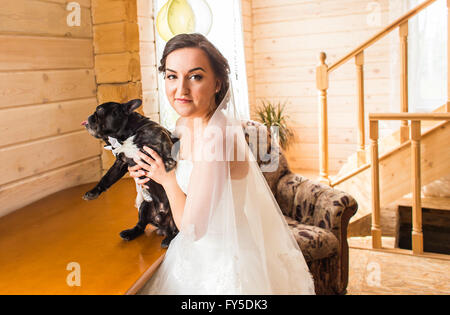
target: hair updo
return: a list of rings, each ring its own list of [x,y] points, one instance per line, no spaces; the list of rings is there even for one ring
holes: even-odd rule
[[[159,72],[165,73],[166,69],[166,60],[168,55],[175,50],[183,48],[200,48],[205,52],[209,59],[212,68],[216,77],[220,80],[221,84],[220,90],[215,94],[215,101],[216,109],[223,99],[229,87],[229,77],[230,69],[228,61],[212,43],[203,35],[199,33],[188,33],[190,34],[182,33],[184,34],[179,34],[170,39],[166,44],[160,61],[160,65],[158,68]]]

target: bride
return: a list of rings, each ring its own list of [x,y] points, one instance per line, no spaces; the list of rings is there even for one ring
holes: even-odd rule
[[[174,133],[180,138],[178,154],[174,157],[178,162],[175,170],[166,172],[162,161],[158,154],[149,148],[144,148],[153,158],[141,153],[136,161],[137,165],[129,168],[131,177],[146,176],[143,180],[138,179],[137,183],[144,186],[147,181],[151,179],[161,184],[167,193],[175,223],[180,231],[172,241],[161,264],[152,277],[137,294],[253,294],[314,294],[314,283],[301,251],[292,234],[253,154],[246,142],[233,97],[228,62],[212,43],[200,33],[179,34],[166,43],[159,70],[164,73],[166,94],[172,106],[179,115]]]

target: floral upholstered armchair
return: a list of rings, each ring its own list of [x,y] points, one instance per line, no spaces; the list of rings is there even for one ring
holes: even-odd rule
[[[314,278],[316,294],[345,294],[348,282],[349,256],[347,238],[347,229],[350,218],[356,213],[358,205],[354,198],[346,193],[330,187],[308,179],[292,172],[281,149],[270,161],[277,164],[276,170],[264,171],[263,168],[268,161],[261,160],[259,154],[254,154],[266,180],[269,185],[302,252]],[[271,135],[261,123],[246,119],[242,124],[247,141],[251,147],[250,134],[253,138],[255,129],[262,127],[265,131],[261,137],[257,135],[258,147],[263,141],[267,141],[267,152],[270,152]]]

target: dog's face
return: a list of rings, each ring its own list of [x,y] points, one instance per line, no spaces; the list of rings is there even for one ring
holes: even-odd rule
[[[84,125],[89,133],[96,138],[103,139],[109,136],[114,136],[127,124],[129,115],[143,103],[140,99],[136,99],[122,105],[121,103],[111,102],[104,103],[98,106],[93,114],[88,117],[87,121],[84,121],[80,124]]]

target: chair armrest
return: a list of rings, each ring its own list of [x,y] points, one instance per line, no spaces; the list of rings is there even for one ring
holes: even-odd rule
[[[349,257],[349,249],[347,239],[347,230],[350,219],[356,212],[358,208],[358,205],[355,199],[348,193],[323,185],[320,185],[325,187],[323,191],[317,199],[315,206],[317,212],[315,215],[315,222],[319,222],[319,226],[328,223],[327,218],[329,218],[331,231],[338,239],[340,244],[339,248],[340,256],[339,260],[340,266],[340,281],[337,290],[340,294],[345,294],[348,283]]]
[[[278,183],[275,196],[284,214],[301,223],[320,227],[331,231],[339,240],[346,239],[346,232],[349,220],[357,211],[358,205],[355,199],[347,193],[330,187],[315,181],[310,180],[297,174],[288,174],[281,178]]]

